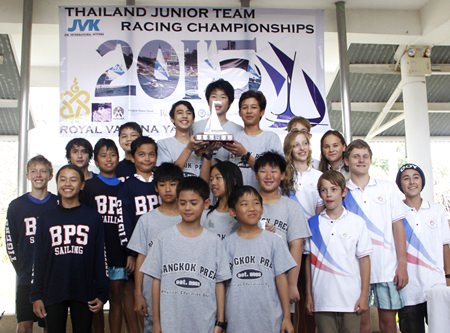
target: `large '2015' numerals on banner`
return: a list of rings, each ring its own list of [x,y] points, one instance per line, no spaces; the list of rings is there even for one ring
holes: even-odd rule
[[[112,86],[111,82],[123,75],[128,71],[133,62],[133,53],[131,47],[127,42],[120,40],[110,40],[103,43],[98,47],[97,51],[102,57],[110,52],[115,51],[118,46],[120,46],[122,55],[124,61],[115,64],[103,72],[100,76],[97,81],[95,92],[95,96],[99,97],[104,96],[125,96],[136,95],[136,86],[132,85]],[[122,63],[125,62],[126,69],[123,68]]]
[[[140,51],[137,62],[137,76],[141,87],[146,94],[155,99],[163,99],[169,97],[175,90],[182,74],[179,58],[174,48],[164,40],[153,40],[146,43]],[[240,90],[258,89],[261,83],[261,74],[259,68],[249,61],[256,52],[256,39],[251,40],[227,41],[223,40],[207,41],[208,53],[203,61],[205,65],[220,74],[221,70],[232,69],[238,69],[244,71],[248,78],[248,83],[243,87],[235,87]],[[133,62],[133,53],[131,47],[127,42],[119,40],[110,40],[104,42],[98,47],[97,51],[102,57],[120,47],[120,51],[124,61],[119,60],[101,74],[98,79],[94,95],[98,97],[109,96],[136,96],[136,85],[112,85],[113,81],[123,76],[130,68]],[[183,40],[184,58],[184,70],[185,94],[184,99],[200,99],[198,92],[198,73],[199,61],[197,52],[199,40]],[[222,53],[231,51],[248,51],[248,56],[244,58],[223,58]],[[223,59],[215,62],[212,58],[219,58]],[[124,62],[126,68],[122,67]]]

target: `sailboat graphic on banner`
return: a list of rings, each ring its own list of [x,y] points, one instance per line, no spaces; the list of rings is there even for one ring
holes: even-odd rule
[[[273,123],[269,126],[272,128],[286,129],[290,119],[295,116],[291,104],[291,97],[296,95],[296,91],[292,91],[292,78],[294,74],[294,67],[296,56],[295,52],[293,59],[292,59],[273,44],[269,43],[282,65],[287,75],[286,78],[276,69],[262,58],[258,56],[258,58],[268,73],[274,85],[278,97],[281,93],[283,87],[286,83],[286,101],[287,101],[285,110],[279,114],[273,114],[276,118],[274,119],[265,118]],[[304,71],[304,70],[300,70],[308,90],[309,95],[318,114],[318,117],[307,118],[313,127],[318,125],[325,126],[329,125],[322,122],[326,116],[326,106],[325,101],[319,89],[310,76]]]
[[[215,80],[217,75],[220,77],[220,71],[221,69],[217,54],[218,54],[217,46],[215,42],[209,41],[207,41],[207,56],[204,60],[204,62],[208,67],[208,68],[214,72],[213,76]]]
[[[156,56],[155,67],[155,71],[154,76],[155,74],[155,79],[161,81],[168,81],[169,79],[169,75],[167,67],[167,64],[160,48],[158,48],[157,57]]]

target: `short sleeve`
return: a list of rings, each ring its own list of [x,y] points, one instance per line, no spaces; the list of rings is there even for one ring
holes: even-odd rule
[[[281,238],[273,234],[273,243],[274,247],[273,256],[273,261],[275,276],[277,276],[286,272],[296,266],[296,262],[295,261],[290,253],[288,248]]]
[[[136,225],[129,242],[127,246],[128,248],[129,249],[136,252],[146,256],[148,251],[148,247],[147,232],[146,232],[144,224],[146,223],[145,218],[145,214],[144,213],[139,219]]]
[[[162,241],[159,237],[151,242],[149,252],[140,269],[142,273],[149,275],[157,279],[161,279],[161,275],[162,251]]]
[[[288,203],[288,213],[289,225],[287,233],[287,241],[290,242],[296,239],[305,238],[309,237],[311,235],[304,212],[301,210],[299,205],[291,199],[287,201]]]
[[[225,247],[224,242],[220,241],[214,234],[215,241],[217,245],[217,258],[216,281],[218,282],[222,282],[231,279],[231,272],[227,253]]]
[[[361,225],[360,232],[356,247],[356,256],[357,258],[361,258],[363,257],[371,254],[373,250],[372,245],[367,226],[363,220],[361,220]]]

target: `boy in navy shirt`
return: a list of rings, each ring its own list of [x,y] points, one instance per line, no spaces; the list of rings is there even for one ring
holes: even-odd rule
[[[121,147],[125,154],[124,159],[119,162],[116,172],[116,176],[123,181],[136,173],[136,170],[131,152],[131,144],[134,140],[143,135],[142,128],[138,123],[134,122],[128,122],[123,124],[119,128],[119,143]]]
[[[36,318],[33,312],[32,304],[29,300],[32,276],[32,260],[35,241],[35,235],[39,217],[43,213],[56,207],[57,203],[57,197],[48,191],[48,182],[53,178],[53,171],[52,164],[43,155],[37,155],[28,161],[27,166],[27,177],[30,182],[32,187],[31,191],[17,198],[11,202],[8,208],[5,230],[7,252],[17,274],[16,299],[17,327],[17,332],[31,333],[33,330],[33,322]]]

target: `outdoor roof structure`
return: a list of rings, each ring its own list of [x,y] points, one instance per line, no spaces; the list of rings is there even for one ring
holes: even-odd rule
[[[450,8],[450,2],[446,0],[398,0],[394,1],[382,0],[347,0],[346,4],[348,55],[350,65],[349,84],[351,103],[351,126],[353,135],[365,137],[369,134],[378,136],[401,137],[405,136],[403,118],[403,106],[401,93],[397,93],[401,79],[399,66],[395,56],[408,45],[426,45],[432,47],[431,59],[434,73],[427,78],[427,89],[430,117],[431,136],[450,136],[450,88]],[[18,59],[12,55],[20,55],[22,2],[15,0],[3,0],[0,12],[0,82],[0,135],[17,135],[19,130],[19,111],[17,107],[19,94],[19,80]],[[57,87],[59,67],[58,50],[58,6],[73,3],[62,0],[47,0],[34,3],[33,31],[31,57],[31,85],[41,87]],[[335,7],[334,1],[318,0],[279,0],[275,2],[267,0],[252,0],[249,7],[319,9],[325,10],[325,68],[328,108],[332,127],[341,130],[342,122]],[[135,5],[194,6],[217,6],[216,2],[211,0],[183,1],[164,1],[136,0]],[[383,121],[379,130],[371,131],[373,124],[391,99],[395,101]],[[126,5],[126,0],[97,0],[95,4],[110,5]],[[238,0],[221,1],[222,7],[238,7],[242,4]],[[76,2],[81,5],[92,4],[92,1],[82,0]]]
[[[401,81],[400,69],[396,67],[395,53],[399,45],[374,44],[350,44],[348,51],[350,69],[349,80],[349,88],[351,96],[352,107],[351,122],[353,135],[366,137],[378,115]],[[449,110],[450,102],[450,78],[449,73],[437,73],[426,78],[431,136],[448,136],[450,132],[450,114]],[[404,125],[402,116],[403,112],[403,100],[401,92],[391,110],[384,120],[383,124],[396,123],[381,132],[378,136],[403,137],[405,133]],[[342,124],[342,116],[340,104],[340,79],[336,77],[327,95],[328,108],[332,127],[341,130]],[[450,46],[435,46],[432,50],[431,56],[432,68],[437,69],[450,65]]]
[[[7,34],[0,34],[0,55],[1,53],[0,63],[0,135],[17,135],[19,130],[19,111],[17,105],[17,101],[19,97],[19,82],[20,80],[16,62],[13,53],[9,37]]]

